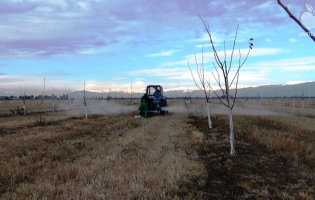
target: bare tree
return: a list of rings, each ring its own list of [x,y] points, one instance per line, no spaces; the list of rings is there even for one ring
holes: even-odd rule
[[[85,115],[86,120],[87,118],[87,107],[90,103],[91,102],[87,102],[87,97],[85,87],[85,80],[84,83],[84,89],[83,93],[84,91],[83,98],[84,99],[80,99],[82,103],[84,105]]]
[[[301,21],[297,19],[290,11],[281,1],[282,0],[277,0],[279,5],[288,13],[289,17],[293,19],[299,26],[300,24],[300,26],[311,38],[315,43],[315,38],[313,34],[300,22]]]
[[[205,45],[202,45],[202,61],[201,65],[199,65],[197,60],[196,53],[195,56],[196,69],[200,83],[200,85],[198,85],[196,80],[191,69],[189,61],[188,60],[188,65],[193,79],[196,86],[204,93],[206,100],[206,105],[208,117],[208,124],[209,128],[212,128],[211,117],[210,102],[209,104],[210,94],[210,84],[210,80],[207,84],[207,80],[205,78],[204,61],[203,52],[203,46]]]
[[[232,69],[232,63],[234,54],[238,31],[238,25],[237,27],[234,40],[233,48],[231,54],[230,61],[231,62],[227,63],[227,57],[225,43],[224,41],[224,60],[222,61],[219,56],[217,50],[215,49],[209,25],[207,26],[204,20],[199,16],[203,23],[205,27],[209,37],[215,60],[215,64],[213,61],[212,63],[215,69],[217,76],[212,71],[212,74],[216,81],[225,100],[222,100],[216,91],[214,91],[210,84],[210,81],[207,81],[207,84],[214,93],[221,103],[226,106],[229,110],[230,132],[230,141],[231,149],[230,154],[233,155],[235,154],[235,142],[234,135],[233,118],[232,111],[234,107],[237,94],[237,90],[239,78],[239,73],[241,68],[246,62],[253,45],[252,41],[255,39],[251,38],[249,41],[249,48],[246,56],[243,62],[241,62],[242,57],[239,49],[239,61],[237,69],[235,74],[231,82],[229,79],[230,70]],[[230,90],[233,85],[235,82],[235,88],[234,97],[231,96]],[[221,84],[220,75],[219,71],[221,71],[224,79],[223,85]]]
[[[22,99],[23,105],[23,111],[25,116],[26,112],[26,105],[25,107],[26,103],[26,86],[23,93],[20,87],[19,90],[20,88],[20,95]]]
[[[52,99],[51,97],[52,103],[52,111],[54,114],[55,110],[55,97],[54,92],[54,88],[53,86]]]

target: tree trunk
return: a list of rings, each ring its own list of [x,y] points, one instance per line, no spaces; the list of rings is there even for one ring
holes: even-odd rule
[[[230,143],[231,149],[230,153],[231,155],[235,155],[235,145],[234,130],[234,126],[233,121],[232,110],[230,106],[229,107],[229,113],[230,129]]]
[[[53,101],[53,114],[55,110],[55,105]]]
[[[211,117],[210,103],[206,103],[207,112],[208,116],[208,122],[209,128],[212,128]]]
[[[25,103],[23,106],[24,114],[25,116]]]
[[[293,108],[292,112],[294,115],[295,109],[295,99],[293,99],[293,104],[292,102]]]
[[[87,108],[85,104],[85,117],[87,120]]]
[[[228,83],[228,77],[226,77],[225,84],[227,89],[226,92],[227,97],[227,101],[229,112],[230,131],[230,143],[231,149],[230,153],[231,155],[235,155],[235,147],[234,130],[233,122],[232,111],[232,106],[230,101],[230,97],[228,85],[229,81]]]

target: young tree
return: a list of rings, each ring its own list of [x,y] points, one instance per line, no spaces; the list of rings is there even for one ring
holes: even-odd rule
[[[54,86],[53,88],[52,99],[51,97],[52,101],[52,110],[54,114],[55,111],[55,99],[54,90]]]
[[[227,63],[227,57],[225,43],[224,41],[224,60],[221,60],[215,47],[213,42],[212,35],[208,24],[208,27],[204,21],[199,14],[199,16],[203,23],[209,37],[213,52],[215,60],[215,64],[213,61],[212,63],[215,69],[217,75],[215,76],[212,71],[212,74],[216,81],[225,100],[221,99],[216,91],[214,91],[208,80],[207,82],[209,87],[220,101],[224,105],[229,109],[230,134],[230,143],[231,149],[230,154],[233,155],[235,154],[235,146],[233,118],[232,111],[234,107],[237,94],[237,90],[239,78],[239,73],[241,68],[246,62],[251,50],[252,50],[253,45],[252,41],[255,39],[251,38],[249,41],[249,48],[246,56],[243,62],[241,62],[242,57],[240,49],[239,52],[239,63],[233,78],[232,77],[232,81],[229,80],[229,76],[232,68],[232,63],[234,54],[238,31],[238,25],[237,27],[234,40],[233,48],[231,54],[230,61],[231,62]],[[233,84],[235,82],[235,91],[233,98],[230,90]],[[220,70],[224,79],[222,84],[220,78],[220,74],[219,72]]]
[[[26,112],[26,105],[25,107],[26,103],[26,86],[23,93],[20,87],[19,90],[20,88],[20,95],[22,99],[23,105],[23,111],[25,116]]]
[[[301,107],[304,108],[304,100],[305,98],[304,93],[304,89],[302,86],[302,93],[300,97],[301,99]]]
[[[311,38],[315,43],[315,38],[313,34],[297,19],[290,11],[281,1],[282,0],[277,0],[279,5],[288,13],[289,17],[293,19],[299,26],[300,24],[300,26]],[[306,8],[308,9],[312,9],[312,13],[314,11],[313,8],[308,8],[307,4],[305,3]]]
[[[84,105],[85,113],[85,117],[87,120],[87,106],[91,103],[89,102],[88,104],[87,99],[87,97],[85,87],[85,80],[84,82],[84,89],[83,93],[84,91],[83,98],[84,99],[80,99],[83,105]]]
[[[210,95],[210,85],[211,84],[207,84],[207,81],[205,78],[204,62],[203,51],[203,44],[202,47],[202,62],[200,67],[199,65],[196,57],[196,53],[195,56],[196,70],[199,78],[200,84],[201,85],[198,85],[195,79],[192,71],[190,65],[189,61],[188,60],[188,65],[193,79],[196,86],[204,93],[206,100],[206,106],[208,117],[208,124],[209,128],[212,128],[211,118],[210,101],[209,103]],[[209,83],[210,83],[210,81],[208,82]]]

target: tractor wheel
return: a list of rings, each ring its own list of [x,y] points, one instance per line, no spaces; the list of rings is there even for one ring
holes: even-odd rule
[[[166,112],[164,110],[160,110],[160,114],[163,115],[165,115]]]

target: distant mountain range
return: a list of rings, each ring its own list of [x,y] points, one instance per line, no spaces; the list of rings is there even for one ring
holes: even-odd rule
[[[251,87],[238,89],[237,94],[238,97],[287,97],[298,96],[311,97],[315,97],[315,82],[309,82],[305,83],[291,85],[268,85],[256,87]],[[170,98],[181,97],[204,97],[204,93],[199,90],[188,91],[186,90],[174,90],[170,91],[163,92],[165,96]],[[87,92],[87,96],[90,98],[94,97],[95,98],[106,98],[109,96],[112,98],[130,98],[131,94],[130,93],[114,92],[107,93]],[[83,94],[83,91],[76,91],[69,93],[69,98],[82,98]],[[141,97],[144,93],[133,93],[132,96],[133,98],[137,98]],[[220,96],[223,94],[219,91],[216,92]],[[212,92],[210,97],[216,97]],[[234,94],[235,90],[231,90],[231,94]]]
[[[308,97],[315,97],[315,82],[307,82],[305,83],[290,85],[286,84],[282,85],[268,85],[255,87],[251,87],[238,89],[237,94],[238,97],[283,97],[301,96]],[[86,91],[88,98],[106,98],[109,96],[112,98],[130,98],[131,96],[134,98],[140,98],[144,93],[132,93],[132,94],[124,92],[103,92],[105,93],[92,92]],[[164,92],[164,95],[169,98],[184,97],[200,97],[204,98],[204,93],[199,90],[187,91],[189,90],[173,90]],[[79,91],[71,92],[64,91],[64,94],[60,93],[57,97],[65,95],[68,95],[69,98],[73,98],[78,99],[83,97],[83,91]],[[21,94],[1,92],[0,90],[0,97],[5,96],[19,96]],[[32,93],[32,91],[27,91],[26,95],[30,96]],[[222,96],[222,93],[220,91],[216,91],[219,96]],[[212,91],[211,98],[216,97]],[[231,90],[231,95],[234,95],[234,90]],[[46,93],[49,97],[51,94]],[[35,96],[37,96],[36,94],[32,94]]]
[[[242,97],[255,97],[259,96],[262,97],[287,97],[298,96],[311,97],[315,97],[315,82],[306,82],[308,83],[303,83],[291,85],[285,85],[287,84],[281,85],[268,85],[256,87],[243,88],[238,90],[237,95],[237,96]]]

